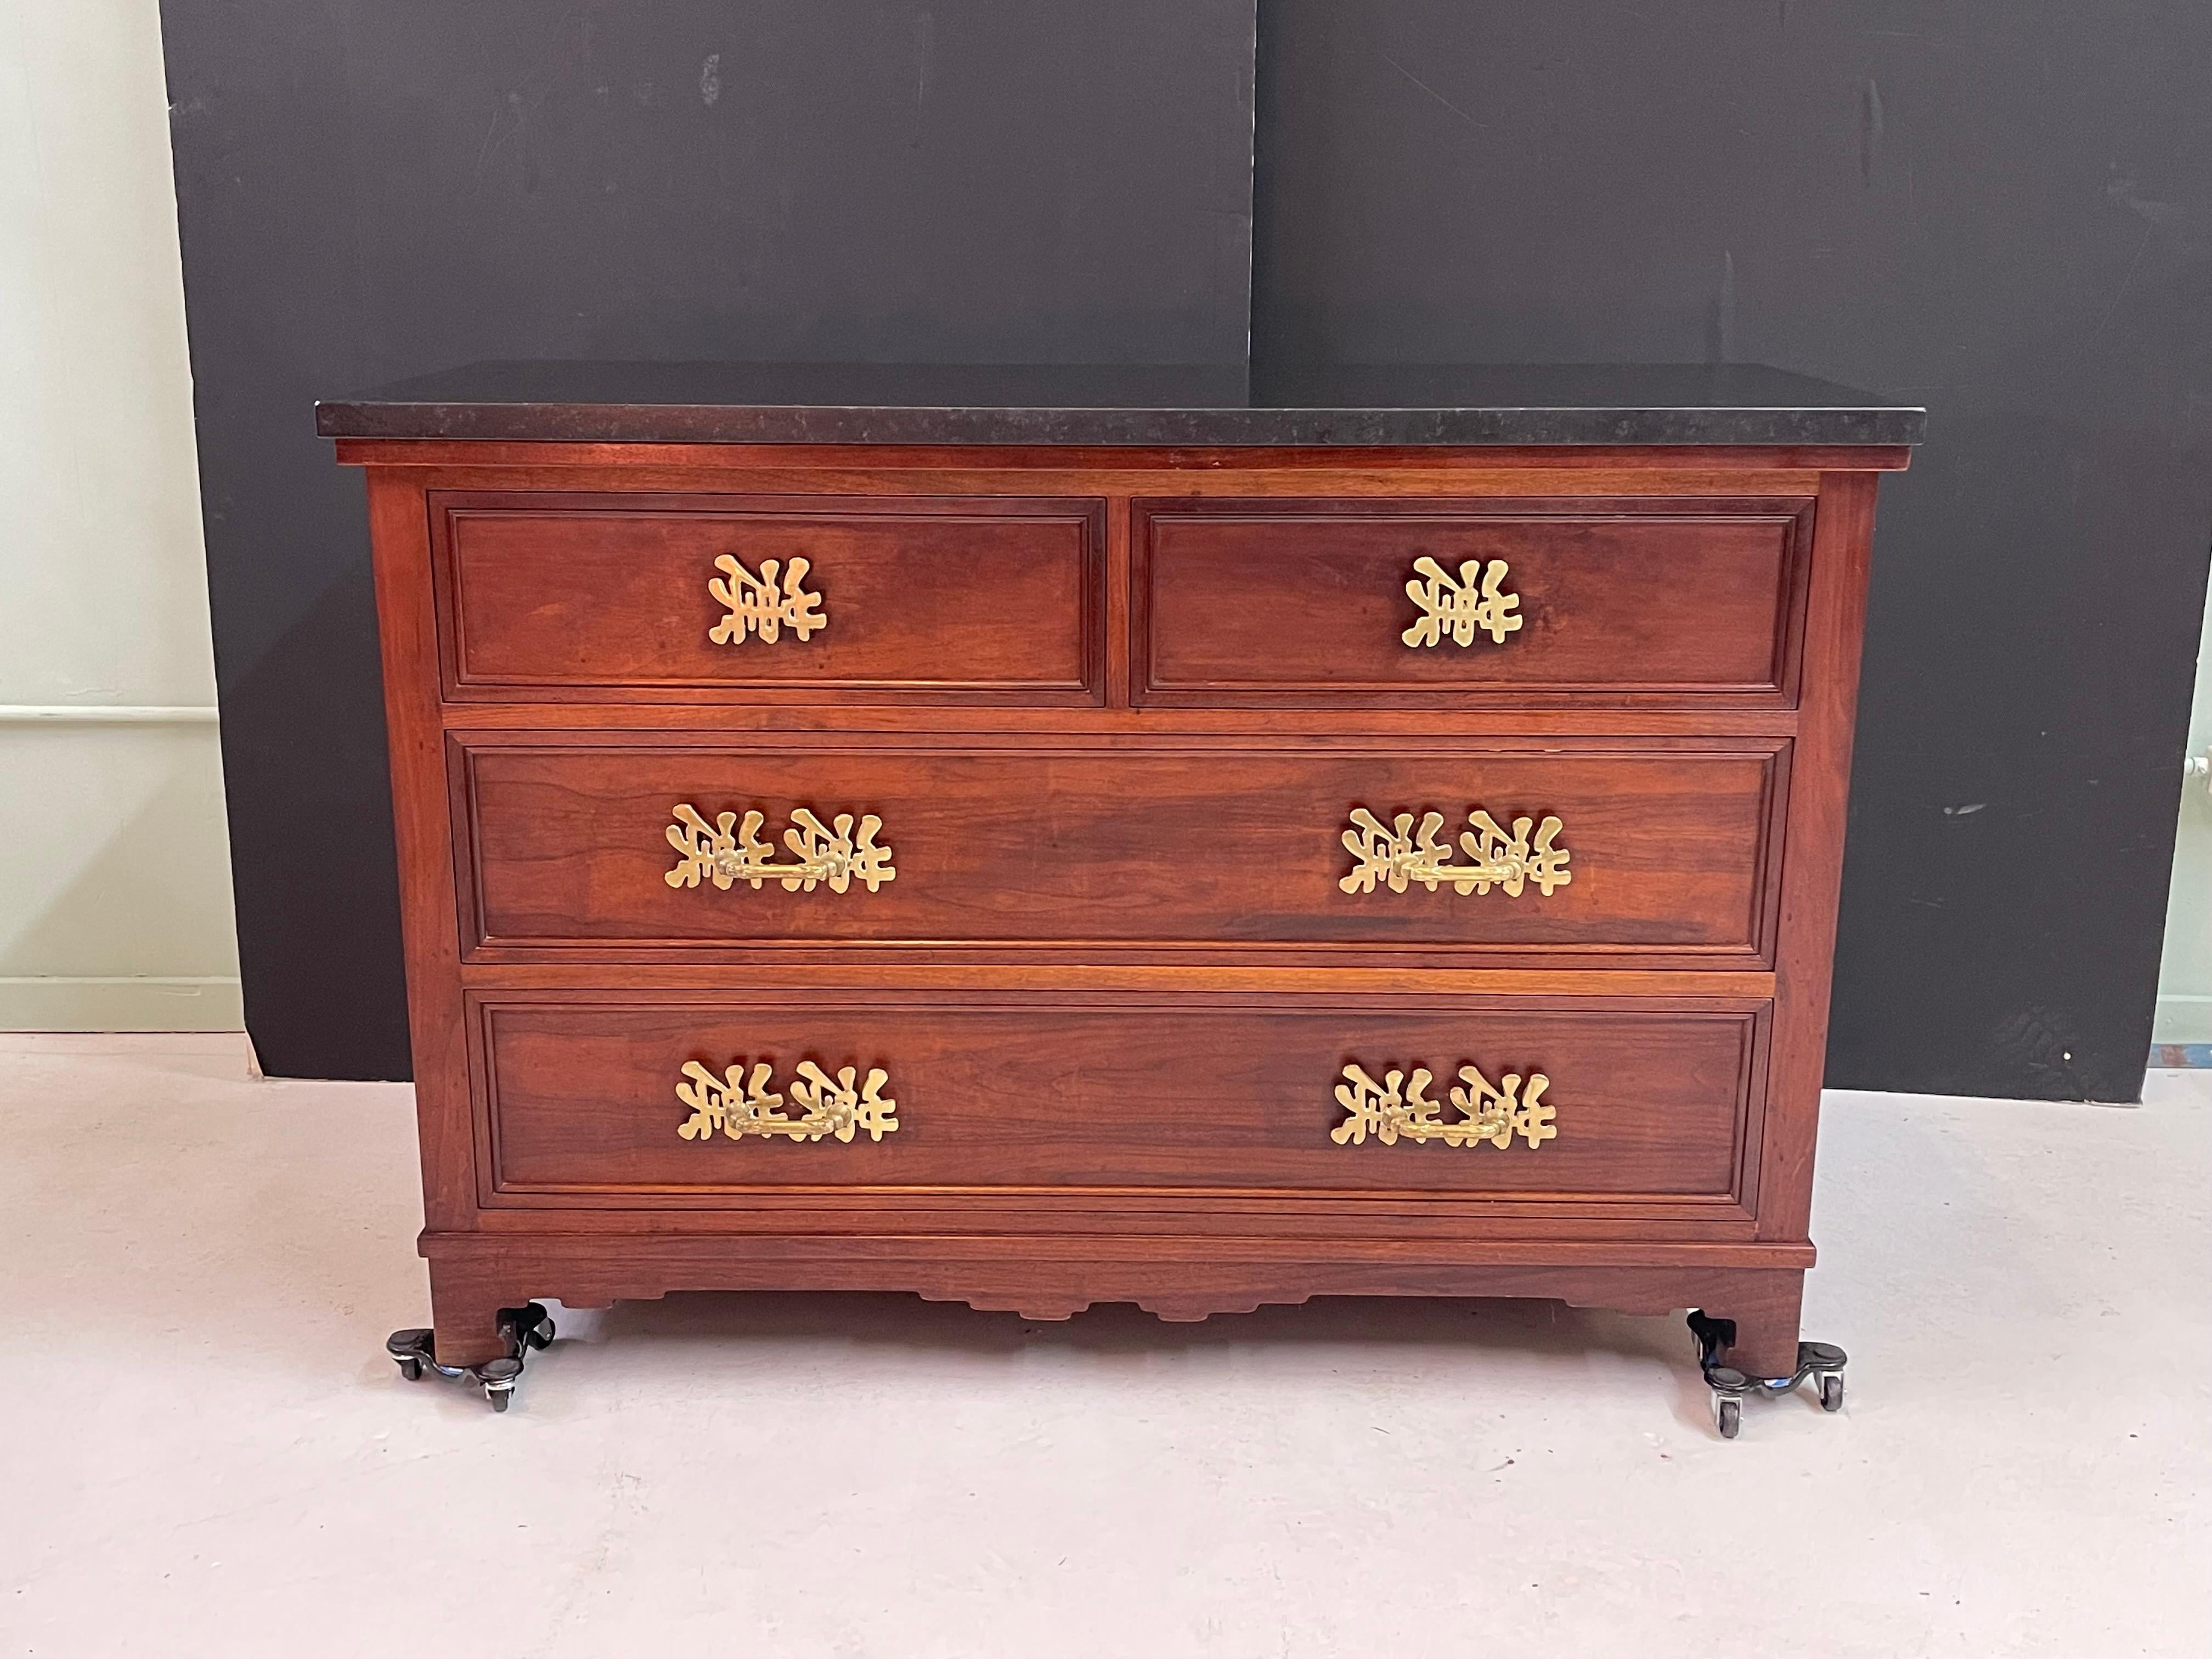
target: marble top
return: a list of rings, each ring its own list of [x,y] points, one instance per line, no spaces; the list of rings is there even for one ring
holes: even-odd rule
[[[1924,435],[1925,410],[1794,373],[1754,365],[1343,365],[1293,369],[1196,366],[975,365],[532,361],[479,362],[318,404],[317,430],[326,437],[550,441],[1158,446],[1912,445]]]

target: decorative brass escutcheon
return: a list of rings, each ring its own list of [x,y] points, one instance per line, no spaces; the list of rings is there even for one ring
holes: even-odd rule
[[[1449,884],[1458,894],[1487,893],[1494,884],[1512,898],[1520,896],[1529,884],[1546,897],[1571,881],[1569,849],[1553,844],[1563,821],[1548,814],[1538,823],[1527,815],[1514,818],[1510,834],[1480,808],[1473,809],[1457,848],[1436,837],[1445,821],[1443,813],[1425,812],[1416,830],[1412,812],[1398,812],[1387,826],[1364,806],[1354,807],[1340,841],[1357,862],[1338,884],[1346,893],[1370,894],[1380,882],[1395,893],[1417,882],[1433,893],[1440,884]],[[1462,848],[1474,861],[1463,864],[1454,861]]]
[[[1508,1073],[1495,1085],[1471,1062],[1458,1068],[1459,1085],[1449,1089],[1447,1101],[1460,1115],[1448,1120],[1441,1116],[1441,1103],[1428,1097],[1425,1091],[1434,1079],[1431,1070],[1416,1065],[1407,1073],[1388,1068],[1379,1082],[1357,1064],[1346,1065],[1334,1094],[1349,1115],[1329,1132],[1336,1144],[1362,1144],[1370,1131],[1385,1146],[1402,1137],[1421,1145],[1435,1139],[1449,1146],[1510,1147],[1517,1134],[1533,1151],[1557,1136],[1553,1107],[1540,1099],[1550,1081],[1542,1073]]]
[[[672,809],[676,822],[665,829],[665,838],[681,857],[664,878],[672,888],[696,887],[703,877],[724,891],[742,880],[758,891],[766,880],[778,880],[785,890],[811,891],[820,883],[842,894],[857,879],[872,893],[896,876],[891,848],[874,841],[882,821],[873,814],[860,816],[856,828],[853,814],[839,813],[826,825],[807,808],[796,809],[782,839],[795,860],[778,863],[775,848],[758,836],[766,818],[762,811],[720,812],[711,825],[695,807],[685,802]]]
[[[726,613],[710,630],[709,638],[715,644],[738,645],[751,635],[765,645],[775,643],[787,628],[803,643],[828,623],[819,595],[805,590],[802,583],[811,567],[806,558],[793,556],[786,567],[773,558],[763,562],[757,576],[732,555],[721,555],[714,562],[725,575],[708,580],[709,596],[724,606]]]
[[[1438,646],[1447,633],[1454,644],[1464,647],[1473,645],[1478,632],[1486,633],[1493,643],[1503,644],[1508,635],[1522,629],[1525,619],[1516,613],[1519,597],[1502,587],[1509,568],[1504,560],[1462,561],[1455,578],[1432,557],[1424,555],[1413,561],[1414,579],[1407,581],[1405,590],[1422,614],[1401,636],[1405,646],[1419,648]]]
[[[682,1139],[708,1141],[718,1132],[734,1140],[750,1135],[816,1142],[827,1135],[848,1144],[862,1130],[875,1142],[899,1128],[896,1100],[881,1093],[888,1073],[872,1067],[856,1088],[857,1066],[841,1066],[834,1078],[812,1060],[800,1061],[787,1092],[797,1116],[785,1111],[785,1093],[770,1089],[774,1068],[766,1061],[755,1062],[748,1076],[744,1060],[738,1060],[720,1077],[701,1061],[686,1062],[675,1092],[691,1115],[677,1130]]]

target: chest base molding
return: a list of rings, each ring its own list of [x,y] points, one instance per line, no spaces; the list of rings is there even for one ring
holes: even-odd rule
[[[1796,1297],[1814,1255],[1810,1244],[1484,1240],[1338,1241],[1156,1236],[1080,1240],[1048,1234],[952,1237],[543,1233],[508,1240],[494,1234],[424,1232],[418,1246],[431,1265],[441,1357],[452,1364],[479,1364],[502,1352],[498,1310],[547,1297],[581,1309],[690,1291],[780,1291],[904,1292],[1035,1321],[1062,1321],[1099,1304],[1131,1303],[1167,1322],[1189,1322],[1328,1296],[1535,1297],[1649,1315],[1698,1307],[1750,1328],[1788,1312],[1789,1343],[1795,1345]]]

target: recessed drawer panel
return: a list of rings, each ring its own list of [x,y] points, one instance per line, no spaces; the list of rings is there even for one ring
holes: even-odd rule
[[[462,699],[790,702],[939,701],[1060,703],[1099,702],[1103,655],[1103,503],[1088,500],[667,496],[440,494],[431,495],[447,695]]]
[[[1542,750],[1505,742],[1312,744],[1300,747],[1042,746],[1012,738],[882,742],[848,735],[728,745],[507,742],[472,737],[457,757],[472,908],[464,924],[478,960],[531,955],[822,945],[913,949],[1288,951],[1323,961],[1345,952],[1634,958],[1646,965],[1755,967],[1768,947],[1782,748],[1776,741],[1549,739]]]
[[[1189,705],[1602,706],[1778,707],[1794,703],[1802,578],[1809,551],[1812,504],[1806,500],[1665,500],[1421,501],[1139,501],[1133,516],[1139,612],[1133,687],[1142,702]]]
[[[485,1070],[496,1188],[509,1194],[695,1194],[796,1188],[1210,1189],[1534,1197],[1731,1198],[1736,1194],[1765,1004],[1597,1008],[1498,999],[1425,998],[1418,1008],[1349,996],[1304,998],[1297,1008],[1236,997],[955,999],[866,992],[648,1000],[589,993],[556,1001],[497,993],[478,1006],[475,1040]]]

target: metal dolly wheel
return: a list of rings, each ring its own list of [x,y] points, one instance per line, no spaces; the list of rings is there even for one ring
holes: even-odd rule
[[[1708,1317],[1699,1310],[1692,1310],[1686,1322],[1695,1341],[1701,1370],[1709,1387],[1717,1429],[1723,1438],[1733,1440],[1741,1433],[1741,1401],[1753,1394],[1775,1397],[1790,1393],[1809,1377],[1816,1380],[1820,1406],[1826,1413],[1838,1412],[1844,1404],[1846,1352],[1833,1345],[1801,1340],[1795,1370],[1786,1377],[1755,1378],[1720,1361],[1719,1355],[1734,1343],[1736,1328],[1734,1321]]]
[[[468,1377],[480,1384],[493,1410],[506,1412],[531,1349],[544,1350],[556,1337],[556,1328],[544,1306],[533,1302],[520,1308],[501,1310],[497,1326],[509,1352],[477,1366],[450,1365],[439,1362],[434,1354],[434,1332],[428,1328],[409,1328],[394,1332],[387,1340],[386,1351],[407,1381],[420,1380],[427,1368],[449,1378]]]

